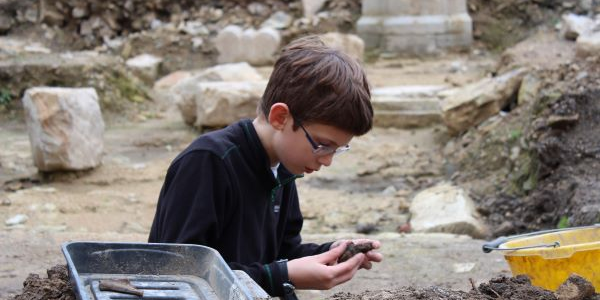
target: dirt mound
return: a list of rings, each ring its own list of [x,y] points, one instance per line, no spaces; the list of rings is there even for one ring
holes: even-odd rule
[[[335,300],[369,300],[373,299],[390,300],[435,299],[470,300],[507,299],[508,300],[546,300],[569,299],[594,300],[600,299],[600,295],[595,294],[592,287],[590,291],[591,283],[580,277],[575,275],[566,280],[564,286],[569,286],[569,288],[560,289],[556,293],[531,285],[531,280],[526,276],[520,275],[516,277],[500,277],[491,279],[488,283],[483,283],[478,287],[468,292],[456,291],[438,287],[432,287],[417,289],[411,287],[392,290],[376,291],[367,291],[361,294],[337,293],[328,299]]]
[[[474,29],[473,34],[475,39],[481,42],[489,48],[495,50],[502,50],[507,48],[526,38],[536,31],[539,26],[548,26],[553,28],[556,23],[560,20],[560,16],[565,12],[572,12],[578,14],[594,14],[600,12],[600,1],[558,0],[469,0],[468,3],[469,14],[472,16]]]
[[[68,271],[66,265],[58,265],[47,270],[47,274],[48,278],[40,278],[40,276],[36,274],[30,274],[23,283],[23,292],[12,299],[15,300],[75,300],[75,295],[69,281]]]
[[[594,224],[600,222],[600,190],[598,184],[600,176],[596,171],[600,165],[600,136],[599,132],[600,124],[600,59],[586,59],[563,65],[554,69],[536,72],[531,74],[540,90],[534,94],[530,103],[524,103],[504,116],[497,117],[479,126],[458,139],[448,148],[457,151],[452,156],[461,171],[454,177],[457,182],[465,185],[473,191],[474,197],[479,203],[479,210],[494,230],[494,236],[551,228]]]
[[[598,146],[600,142],[600,88],[600,62],[585,60],[547,73],[545,81],[558,83],[562,81],[565,87],[556,90],[557,85],[551,90],[546,90],[546,95],[541,97],[533,108],[531,126],[526,134],[531,146],[533,167],[529,168],[530,176],[534,178],[531,192],[524,197],[504,193],[486,200],[483,205],[489,211],[494,211],[488,218],[497,225],[502,219],[511,220],[527,230],[586,225],[600,222],[600,175],[596,172],[600,166],[600,150]]]

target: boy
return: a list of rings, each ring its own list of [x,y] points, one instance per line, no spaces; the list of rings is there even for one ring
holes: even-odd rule
[[[348,150],[351,137],[364,134],[371,129],[373,114],[368,83],[360,65],[348,56],[325,46],[317,36],[309,36],[295,41],[285,48],[276,63],[254,120],[242,120],[223,129],[202,135],[172,161],[162,188],[148,242],[201,244],[217,249],[231,268],[245,271],[266,291],[273,296],[294,297],[293,288],[312,289],[328,289],[351,279],[359,268],[371,269],[371,262],[381,262],[382,255],[374,251],[358,254],[345,262],[337,264],[337,259],[343,252],[348,241],[340,241],[319,245],[310,243],[302,244],[300,234],[303,222],[294,180],[331,164],[335,154]],[[361,240],[356,242],[371,242],[376,250],[381,246],[379,241]]]

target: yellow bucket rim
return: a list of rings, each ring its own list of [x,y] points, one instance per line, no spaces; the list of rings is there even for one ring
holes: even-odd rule
[[[509,247],[510,243],[520,239],[553,234],[563,232],[576,231],[592,229],[600,229],[600,224],[594,224],[596,225],[560,229],[540,231],[507,237],[500,237],[493,241],[485,243],[483,246],[483,251],[488,253],[494,250],[497,251],[502,251],[505,256],[540,256],[547,259],[566,258],[570,257],[574,254],[581,251],[600,250],[600,241],[596,241],[569,245],[561,245],[557,240],[555,243],[541,244],[523,247]]]

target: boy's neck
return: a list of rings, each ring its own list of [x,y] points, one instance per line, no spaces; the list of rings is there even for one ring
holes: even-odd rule
[[[252,123],[257,133],[261,143],[266,151],[269,158],[271,168],[272,167],[276,166],[279,162],[276,156],[273,147],[273,143],[272,141],[274,130],[264,117],[260,116],[255,118]]]

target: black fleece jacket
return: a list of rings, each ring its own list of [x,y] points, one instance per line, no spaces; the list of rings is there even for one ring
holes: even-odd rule
[[[242,270],[249,274],[263,289],[273,296],[283,296],[282,284],[288,280],[288,274],[282,270],[276,260],[291,259],[322,253],[328,250],[331,243],[319,245],[310,243],[302,244],[300,233],[303,221],[294,180],[300,176],[295,176],[280,165],[277,179],[272,173],[268,156],[258,137],[251,120],[242,120],[223,129],[200,136],[191,145],[175,158],[168,170],[159,198],[156,212],[149,237],[149,242],[201,244],[216,249],[232,269]]]

